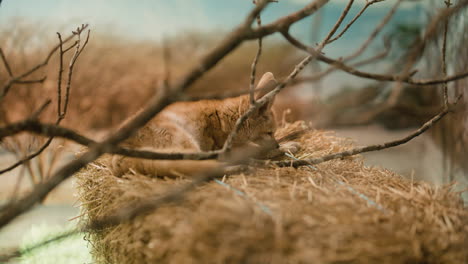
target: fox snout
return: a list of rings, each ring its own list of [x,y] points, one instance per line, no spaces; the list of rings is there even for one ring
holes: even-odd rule
[[[267,134],[269,135],[263,135],[260,140],[263,143],[261,144],[270,148],[275,149],[279,148],[279,145],[277,141],[272,134]]]
[[[277,149],[280,147],[277,141],[274,137],[274,136],[269,134],[265,134],[258,137],[254,140],[249,142],[248,145],[260,147],[267,149]]]

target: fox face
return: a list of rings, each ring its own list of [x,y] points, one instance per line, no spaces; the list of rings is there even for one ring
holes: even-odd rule
[[[233,147],[240,147],[244,145],[253,143],[257,144],[264,143],[273,144],[276,142],[274,136],[276,129],[276,123],[274,114],[272,110],[273,101],[272,100],[255,111],[241,126],[233,142]],[[218,114],[222,112],[221,130],[224,134],[223,138],[227,138],[228,136],[234,128],[237,121],[250,107],[249,97],[248,95],[232,99],[227,99],[220,101],[216,110]],[[268,72],[263,75],[257,86],[255,94],[255,101],[260,99],[269,92],[273,90],[278,84],[273,75],[274,74]],[[216,125],[212,123],[212,127],[216,127]],[[229,101],[234,99],[234,102]]]
[[[276,141],[274,137],[274,134],[276,130],[276,123],[274,114],[269,105],[266,106],[260,109],[250,117],[246,121],[242,126],[239,131],[237,136],[233,143],[233,147],[240,147],[243,145],[250,143],[261,144],[259,143],[275,144]]]

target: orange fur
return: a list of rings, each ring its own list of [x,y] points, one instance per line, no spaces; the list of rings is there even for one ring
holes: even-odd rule
[[[221,149],[228,136],[233,129],[237,120],[249,107],[249,100],[248,95],[220,100],[205,100],[194,102],[178,102],[170,105],[162,111],[132,137],[124,142],[123,146],[163,152],[188,152],[209,151]],[[220,161],[212,160],[195,161],[189,160],[148,160],[117,156],[113,156],[112,167],[114,174],[119,175],[131,169],[144,174],[161,176],[195,175],[220,165]],[[273,136],[276,128],[275,119],[271,108],[272,102],[255,112],[242,126],[232,144],[235,149],[251,142],[269,141],[277,143]],[[276,87],[277,83],[272,73],[265,73],[261,79],[257,87],[256,100]]]

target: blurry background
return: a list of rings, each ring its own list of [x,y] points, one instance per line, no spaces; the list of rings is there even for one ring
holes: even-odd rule
[[[170,73],[170,83],[174,82],[197,62],[198,58],[215,45],[228,32],[243,19],[253,5],[251,0],[230,1],[226,0],[159,1],[89,0],[74,1],[56,0],[3,0],[0,7],[0,43],[15,74],[21,73],[44,59],[50,48],[58,43],[56,31],[65,36],[79,25],[89,22],[91,31],[90,42],[77,63],[74,73],[69,113],[62,124],[97,139],[135,112],[153,95],[157,93],[166,71]],[[442,104],[441,87],[404,87],[395,104],[385,104],[392,93],[392,84],[362,79],[336,71],[315,82],[299,82],[281,93],[275,103],[279,122],[301,120],[309,121],[317,128],[334,130],[339,135],[352,138],[359,145],[375,144],[402,137],[422,124],[439,111]],[[464,90],[463,102],[457,113],[447,117],[429,132],[403,146],[364,155],[367,164],[386,167],[407,176],[430,181],[438,184],[459,181],[458,188],[465,188],[467,180],[466,143],[468,143],[467,96],[466,79],[449,84],[452,98]],[[421,36],[421,30],[436,11],[444,6],[442,0],[403,2],[392,19],[356,62],[386,51],[390,43],[391,48],[385,58],[360,68],[372,72],[398,72],[400,63],[413,40]],[[250,65],[256,53],[256,42],[252,41],[242,45],[193,86],[188,93],[195,97],[215,96],[220,97],[246,91],[249,85]],[[56,55],[43,73],[49,76],[44,83],[27,86],[14,86],[1,104],[1,123],[17,121],[27,116],[48,98],[55,99],[56,79],[58,68]],[[358,49],[396,1],[389,0],[372,5],[342,38],[322,50],[330,57],[337,58],[351,54]],[[286,76],[305,55],[287,43],[278,34],[264,39],[264,50],[257,72],[271,71],[280,79]],[[0,200],[5,200],[12,192],[19,176],[53,171],[60,163],[72,158],[78,148],[55,139],[53,148],[43,157],[32,162],[27,170],[19,168],[2,177]],[[333,0],[317,14],[294,25],[291,33],[310,45],[320,42],[335,22],[348,1]],[[468,40],[467,11],[450,23],[448,45],[448,74],[467,70],[468,50],[463,44]],[[49,216],[48,221],[61,223],[78,212],[68,205],[74,201],[72,184],[70,180],[46,200],[46,205],[30,213]],[[419,71],[416,77],[441,77],[440,54],[441,41],[437,40],[430,44],[417,64]],[[2,168],[11,164],[17,154],[35,150],[44,140],[29,136],[5,142],[0,164]],[[263,25],[301,8],[310,1],[300,0],[281,0],[271,4],[262,14]],[[0,247],[10,245],[19,230],[40,218],[26,216],[1,232]],[[328,68],[324,63],[312,63],[300,76],[305,77]],[[365,0],[357,0],[340,29],[349,22],[364,5]],[[19,192],[31,189],[33,177],[24,177]],[[43,120],[54,121],[55,105],[42,115]],[[0,85],[6,83],[8,76],[4,68],[0,66]],[[168,57],[165,64],[164,54]]]

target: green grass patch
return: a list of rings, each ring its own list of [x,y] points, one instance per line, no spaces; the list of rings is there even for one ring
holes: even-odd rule
[[[92,259],[88,248],[88,244],[84,239],[84,233],[79,233],[73,234],[62,239],[56,240],[39,247],[34,247],[54,238],[71,232],[75,228],[74,224],[67,227],[43,224],[32,226],[31,229],[23,236],[21,247],[24,254],[14,263],[25,264],[38,264],[61,263],[77,263],[84,264],[91,263]]]

